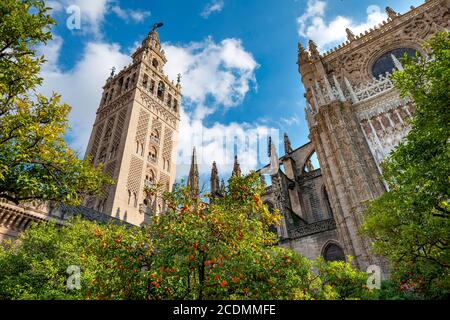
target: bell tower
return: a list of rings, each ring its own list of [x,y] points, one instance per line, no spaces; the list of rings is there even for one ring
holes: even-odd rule
[[[152,215],[161,213],[165,209],[161,194],[166,191],[171,191],[176,175],[176,155],[180,117],[181,85],[179,76],[176,83],[169,80],[163,69],[167,60],[156,29],[162,26],[162,22],[154,25],[140,46],[132,55],[132,62],[115,75],[114,69],[103,88],[103,93],[85,156],[92,156],[94,165],[103,164],[105,173],[109,174],[117,183],[106,189],[103,197],[85,199],[86,206],[136,225],[147,222]],[[143,191],[146,187],[157,188],[156,194],[151,195]]]

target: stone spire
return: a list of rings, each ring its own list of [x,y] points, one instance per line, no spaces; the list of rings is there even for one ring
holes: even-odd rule
[[[387,14],[390,19],[394,19],[398,16],[397,12],[394,11],[391,7],[387,6],[385,9]]]
[[[352,41],[355,40],[355,36],[353,32],[348,28],[346,28],[347,39],[348,41]]]
[[[199,194],[199,174],[195,146],[193,149],[191,164],[187,183],[191,193],[191,195],[196,196],[200,195]]]
[[[287,134],[288,133],[284,133],[284,149],[286,154],[288,154],[292,152],[293,150],[291,146],[291,143]]]
[[[316,43],[312,40],[309,40],[309,49],[310,55],[313,61],[315,60],[319,60],[320,58],[320,54],[317,48],[317,47]]]
[[[212,165],[211,175],[210,180],[211,185],[210,186],[210,193],[213,195],[220,193],[220,185],[218,171],[215,160]]]
[[[241,176],[241,172],[240,165],[239,166],[237,155],[235,155],[234,164],[233,169],[232,176]]]
[[[300,65],[306,64],[310,62],[310,59],[308,51],[304,48],[300,42],[298,42],[298,59],[297,63]]]
[[[225,183],[223,179],[221,180],[220,193],[222,196],[225,194]]]

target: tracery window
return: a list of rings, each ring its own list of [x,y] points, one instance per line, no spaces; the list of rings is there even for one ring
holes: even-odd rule
[[[392,59],[391,55],[395,56],[399,61],[403,58],[405,54],[410,57],[414,57],[417,50],[410,48],[398,48],[389,51],[385,53],[376,60],[372,66],[371,74],[376,78],[386,74],[386,72],[391,73],[395,69],[395,65]]]

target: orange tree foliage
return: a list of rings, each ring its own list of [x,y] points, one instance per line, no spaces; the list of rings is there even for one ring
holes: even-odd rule
[[[333,297],[342,298],[337,291],[334,295],[327,294],[322,288],[319,277],[312,273],[312,262],[290,250],[276,246],[276,235],[268,229],[282,219],[279,213],[269,211],[267,206],[262,203],[260,196],[263,189],[257,173],[244,177],[232,177],[227,190],[223,197],[214,199],[210,204],[204,203],[197,199],[191,199],[188,188],[179,188],[165,198],[170,210],[164,215],[155,217],[148,228],[157,250],[157,259],[153,262],[152,275],[154,279],[152,294],[154,298],[167,299],[304,299]],[[360,290],[365,283],[366,275],[362,274],[363,280],[356,283]],[[362,273],[355,271],[360,280]]]
[[[270,212],[259,196],[263,190],[258,175],[254,173],[248,176],[232,178],[223,197],[215,199],[209,204],[190,198],[190,191],[185,187],[177,187],[173,193],[165,195],[168,212],[159,216],[154,216],[150,224],[145,228],[121,226],[112,224],[102,225],[78,219],[73,220],[65,227],[58,227],[53,224],[38,224],[29,229],[15,242],[8,242],[0,247],[0,299],[234,299],[346,299],[369,298],[371,293],[365,286],[367,275],[355,269],[345,262],[326,263],[320,260],[313,262],[288,249],[278,246],[276,236],[268,228],[281,220],[278,212]],[[69,265],[79,266],[81,273],[80,290],[69,290],[66,285],[68,275],[66,271]]]

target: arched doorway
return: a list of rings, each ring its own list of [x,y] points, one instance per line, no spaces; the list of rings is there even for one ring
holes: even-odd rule
[[[322,252],[322,255],[325,260],[325,261],[329,262],[330,261],[345,261],[345,255],[343,251],[339,245],[333,242],[328,242],[330,243],[326,244]]]

